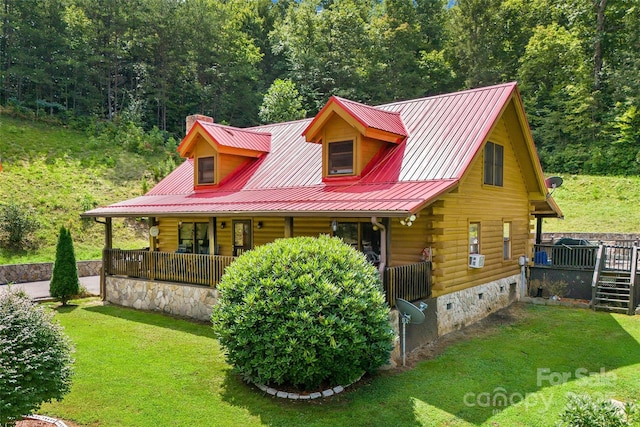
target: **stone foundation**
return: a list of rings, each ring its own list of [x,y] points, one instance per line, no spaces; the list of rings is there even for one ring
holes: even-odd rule
[[[0,265],[0,284],[17,283],[51,280],[53,268],[53,263],[34,263],[30,264],[22,264]],[[77,262],[79,277],[96,276],[100,274],[100,270],[102,265],[102,261],[98,260],[96,261],[81,261]]]
[[[436,301],[438,336],[460,329],[485,317],[493,312],[506,307],[519,298],[519,294],[521,275],[515,275],[510,277],[438,297]]]
[[[207,287],[145,280],[111,276],[107,276],[105,284],[106,288],[106,300],[114,304],[143,310],[158,311],[174,315],[188,317],[204,321],[210,321],[213,306],[218,302],[218,289]]]

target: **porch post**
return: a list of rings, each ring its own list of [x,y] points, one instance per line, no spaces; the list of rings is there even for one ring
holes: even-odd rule
[[[101,273],[100,276],[100,292],[102,301],[107,301],[106,290],[106,271],[109,265],[110,251],[106,251],[109,249],[112,249],[112,217],[105,217],[105,246],[103,252]]]
[[[535,219],[537,219],[536,230],[536,238],[535,240],[536,244],[541,244],[542,228],[542,222],[543,218],[539,216]]]
[[[149,278],[151,281],[155,280],[156,260],[155,256],[155,252],[157,248],[157,238],[153,236],[150,236],[150,250],[148,255],[149,257]],[[150,226],[157,226],[157,221],[155,217],[150,217],[149,220]]]
[[[293,237],[293,217],[285,217],[284,220],[284,236],[285,238],[289,238]]]
[[[215,238],[215,219],[214,217],[210,217],[208,223],[208,228],[209,250],[209,255],[215,255],[215,243],[216,245]]]

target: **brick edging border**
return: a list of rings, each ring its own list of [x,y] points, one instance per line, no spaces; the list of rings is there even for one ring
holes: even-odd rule
[[[53,424],[57,427],[68,427],[63,421],[50,417],[38,415],[35,415],[31,414],[33,415],[24,416],[23,419],[28,419],[42,421],[47,422]]]
[[[263,384],[253,383],[257,388],[271,396],[285,399],[296,400],[314,400],[320,398],[327,398],[343,392],[348,387],[361,380],[364,375],[364,372],[360,377],[351,383],[345,386],[340,385],[321,391],[314,392],[307,394],[303,394],[283,391],[267,386]]]

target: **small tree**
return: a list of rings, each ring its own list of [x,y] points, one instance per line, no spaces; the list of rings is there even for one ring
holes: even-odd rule
[[[33,304],[25,294],[10,290],[0,293],[0,425],[12,424],[22,415],[31,413],[39,408],[42,403],[61,398],[70,391],[72,372],[72,346],[59,325],[53,321],[53,313],[40,306]]]
[[[263,123],[271,123],[301,119],[305,117],[306,113],[302,105],[302,96],[300,96],[295,83],[288,79],[284,80],[280,79],[276,79],[265,94],[264,99],[259,111],[259,117]]]
[[[56,248],[56,256],[52,278],[50,284],[50,295],[55,298],[61,301],[64,306],[71,298],[79,293],[79,283],[76,260],[70,230],[62,226]]]

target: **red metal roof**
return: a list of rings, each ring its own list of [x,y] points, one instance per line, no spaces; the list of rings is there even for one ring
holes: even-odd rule
[[[401,117],[400,113],[396,111],[390,111],[370,106],[346,99],[335,96],[332,98],[364,126],[377,129],[404,136],[408,135]]]
[[[266,153],[270,152],[271,140],[271,135],[263,131],[255,131],[227,126],[215,123],[210,123],[198,121],[205,131],[221,146],[259,151]]]
[[[437,180],[426,182],[404,182],[373,184],[361,184],[353,186],[337,187],[318,185],[306,187],[297,187],[262,189],[224,190],[174,195],[147,195],[95,210],[106,216],[157,216],[182,214],[287,215],[299,215],[323,213],[350,216],[360,216],[364,214],[392,215],[416,211],[429,199],[437,197],[457,185],[456,180]]]
[[[513,94],[517,92],[515,82],[432,97],[389,104],[373,108],[338,98],[334,99],[369,124],[380,122],[380,117],[397,117],[406,127],[407,137],[399,144],[390,144],[359,180],[328,185],[322,181],[322,148],[320,144],[307,143],[302,133],[312,123],[311,119],[255,127],[239,132],[233,128],[234,135],[271,135],[270,152],[260,158],[254,159],[242,170],[230,177],[216,189],[209,192],[193,192],[193,164],[186,161],[144,196],[85,213],[94,216],[156,215],[181,213],[290,214],[307,214],[324,212],[349,213],[385,213],[391,216],[415,212],[445,192],[455,187],[466,171]],[[202,127],[218,135],[228,127],[204,123]]]

